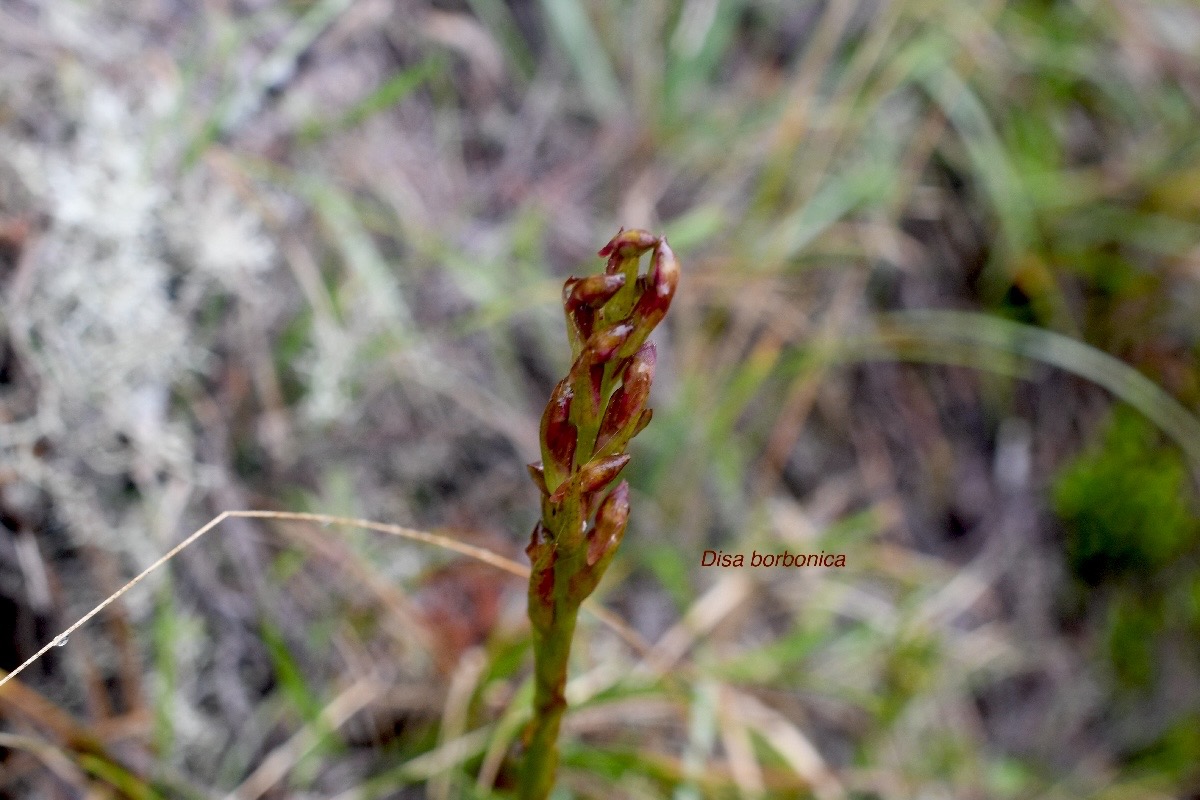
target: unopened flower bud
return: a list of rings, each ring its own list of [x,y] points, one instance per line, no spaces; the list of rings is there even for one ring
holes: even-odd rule
[[[543,631],[549,629],[553,622],[555,601],[554,597],[556,550],[544,525],[540,521],[534,528],[526,551],[531,563],[531,572],[528,597],[528,612],[531,622],[535,629]]]
[[[599,364],[606,363],[626,341],[634,329],[634,325],[627,323],[620,323],[595,333],[588,339],[583,351],[582,358],[589,364]]]
[[[656,358],[656,348],[651,342],[642,346],[630,359],[623,372],[621,387],[615,391],[610,399],[597,436],[596,449],[601,449],[615,436],[640,418],[650,391],[654,373]]]
[[[570,422],[570,408],[574,393],[568,378],[556,385],[542,418],[540,433],[546,482],[548,486],[556,486],[571,472],[577,439],[576,427]]]
[[[628,454],[622,453],[595,458],[585,463],[574,478],[559,485],[547,501],[551,505],[561,504],[572,487],[577,487],[582,507],[587,515],[593,507],[597,493],[614,480],[631,458]]]
[[[645,429],[651,420],[653,415],[653,409],[647,407],[642,413],[637,424],[634,429],[631,438],[638,435],[641,431]]]
[[[602,306],[626,284],[626,276],[622,273],[615,274],[600,274],[581,279],[574,279],[568,282],[564,289],[564,303],[567,309],[571,310],[584,306],[595,308]]]
[[[636,287],[640,293],[631,313],[631,318],[635,325],[635,331],[627,340],[618,355],[628,356],[640,346],[665,316],[675,293],[680,273],[679,263],[664,238],[656,249],[650,272],[643,279],[639,279]]]
[[[545,471],[541,462],[535,462],[526,465],[531,478],[543,496],[549,496],[550,492],[547,486],[545,476]]]
[[[654,247],[660,240],[647,231],[640,229],[632,229],[627,231],[623,229],[597,253],[601,257],[608,257],[613,255],[624,258],[639,256]]]
[[[525,553],[529,558],[531,562],[535,565],[544,548],[549,542],[549,537],[546,529],[543,524],[539,521],[532,530],[530,540],[525,549]]]
[[[658,243],[652,261],[651,269],[647,277],[646,286],[637,303],[634,313],[644,317],[654,317],[656,325],[669,308],[679,280],[680,268],[678,260],[664,238]]]
[[[582,348],[583,343],[589,339],[594,331],[596,312],[591,306],[579,306],[573,308],[569,307],[565,308],[569,334],[572,338],[572,344],[577,350]]]
[[[605,498],[597,512],[595,524],[588,536],[587,564],[592,567],[607,554],[613,552],[619,544],[627,526],[630,512],[629,497],[629,487],[627,481],[623,481]]]
[[[628,454],[623,453],[592,460],[583,466],[580,476],[580,484],[581,490],[585,495],[598,491],[615,479],[631,458]]]
[[[588,380],[589,398],[591,402],[590,413],[593,417],[599,414],[602,400],[603,380],[605,367],[604,363],[597,363],[589,366],[588,371]]]

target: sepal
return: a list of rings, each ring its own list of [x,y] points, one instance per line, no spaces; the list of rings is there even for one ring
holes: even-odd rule
[[[622,384],[610,397],[596,440],[596,451],[602,450],[623,431],[631,430],[625,441],[633,436],[631,428],[636,424],[646,404],[654,374],[656,359],[656,348],[651,342],[642,346],[629,360],[622,373]]]
[[[622,481],[602,502],[596,516],[596,522],[587,537],[587,564],[592,567],[605,556],[614,552],[622,539],[627,525],[630,511],[629,498],[629,487],[627,481]]]
[[[626,230],[622,228],[597,254],[601,257],[607,257],[614,256],[622,258],[636,257],[646,252],[659,243],[660,239],[647,231],[640,229]]]
[[[535,462],[526,465],[527,470],[531,478],[535,485],[539,490],[543,497],[547,497],[551,494],[546,483],[544,465],[540,462]]]
[[[543,458],[544,477],[547,488],[552,492],[571,474],[578,435],[575,425],[570,421],[570,410],[574,394],[574,390],[569,379],[564,379],[557,384],[542,417],[540,429],[540,436]]]

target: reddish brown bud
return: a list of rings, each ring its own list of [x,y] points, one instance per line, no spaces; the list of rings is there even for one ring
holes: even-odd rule
[[[549,537],[543,524],[539,521],[534,527],[531,533],[530,541],[526,547],[525,552],[532,564],[536,564],[544,548],[549,543]]]
[[[654,247],[660,240],[647,231],[640,229],[627,230],[622,229],[597,253],[601,257],[607,257],[613,255],[625,258],[638,256]]]
[[[593,334],[596,315],[596,310],[586,305],[574,308],[568,308],[566,312],[569,324],[573,327],[578,337],[578,342],[586,342]]]
[[[583,350],[582,357],[587,364],[599,364],[606,363],[626,341],[634,330],[634,326],[628,323],[620,323],[595,333],[589,338]]]
[[[629,454],[617,454],[590,461],[582,467],[580,478],[581,491],[586,495],[599,490],[615,479],[630,459]]]
[[[632,436],[637,436],[641,431],[645,429],[651,420],[653,415],[653,409],[647,408],[642,413],[637,424],[634,429]]]
[[[622,375],[623,388],[642,399],[648,394],[654,376],[657,356],[656,344],[646,343],[631,357],[625,366]]]
[[[542,418],[540,433],[547,486],[557,485],[563,477],[570,474],[577,440],[577,432],[574,425],[570,422],[570,408],[574,393],[569,380],[565,378],[556,385]]]
[[[564,307],[567,307],[575,286],[583,279],[572,276],[567,278],[563,285],[562,294],[562,299]]]
[[[527,469],[533,482],[544,496],[549,496],[550,492],[547,487],[544,468],[541,462],[527,464]]]
[[[589,366],[589,385],[592,417],[599,414],[602,400],[603,379],[604,375],[605,367],[604,363],[597,363]]]
[[[665,237],[658,242],[652,262],[652,279],[659,294],[673,295],[680,276],[680,264]]]
[[[649,394],[654,373],[656,358],[656,349],[653,343],[644,344],[629,360],[622,375],[622,386],[615,391],[610,399],[596,440],[596,450],[602,449],[613,437],[639,419]]]
[[[646,317],[656,317],[656,322],[666,313],[677,287],[680,275],[680,266],[678,260],[664,238],[656,247],[650,272],[647,276],[646,286],[637,303],[634,314]]]
[[[600,274],[581,279],[574,279],[568,282],[564,288],[564,304],[569,311],[585,306],[596,308],[602,306],[625,285],[626,277],[622,272],[615,274]]]
[[[553,609],[554,599],[553,593],[554,585],[554,559],[552,554],[549,563],[543,569],[539,570],[535,573],[535,586],[536,595],[545,609]]]
[[[630,459],[630,455],[622,453],[592,459],[583,465],[580,471],[571,481],[563,482],[547,500],[552,505],[562,503],[571,487],[577,486],[585,514],[590,513],[597,493],[615,479]]]
[[[637,328],[629,338],[619,354],[626,357],[642,344],[665,316],[672,300],[679,280],[680,271],[679,263],[664,239],[656,249],[650,273],[643,279],[639,279],[637,286],[640,293],[630,315]]]
[[[556,550],[544,525],[539,522],[534,528],[526,551],[531,563],[531,573],[528,597],[528,614],[535,629],[547,630],[553,622],[555,601],[554,597]]]
[[[624,480],[605,498],[597,512],[595,525],[588,536],[587,565],[592,566],[605,556],[613,552],[619,544],[626,529],[630,512],[628,483]]]

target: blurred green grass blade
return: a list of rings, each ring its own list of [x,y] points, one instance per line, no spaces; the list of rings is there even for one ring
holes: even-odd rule
[[[493,728],[483,760],[485,764],[501,757],[519,738],[522,730],[532,715],[532,704],[534,689],[532,680],[525,680],[513,695]],[[488,789],[477,780],[474,785],[477,792]],[[522,646],[520,655],[524,657],[526,648]]]
[[[773,641],[737,654],[719,664],[715,669],[715,675],[721,679],[736,682],[770,685],[781,679],[787,681],[786,685],[795,685],[803,680],[803,671],[797,666],[826,643],[832,634],[828,625],[813,627],[796,627]]]
[[[262,625],[262,639],[267,648],[275,675],[283,696],[290,706],[317,735],[314,745],[307,749],[289,771],[287,783],[295,787],[306,785],[314,778],[319,768],[321,756],[337,749],[340,741],[335,730],[329,725],[323,713],[324,705],[320,688],[310,684],[281,634],[274,626],[264,621]]]
[[[667,63],[665,71],[663,96],[670,111],[676,115],[691,96],[697,104],[702,104],[706,95],[702,85],[711,78],[726,55],[745,4],[745,0],[684,0],[667,49]]]
[[[678,254],[706,243],[714,237],[724,228],[729,217],[728,212],[715,205],[701,205],[688,211],[665,226],[665,234],[670,241],[672,247]]]
[[[694,685],[688,731],[688,741],[683,757],[684,784],[675,789],[673,800],[700,800],[705,796],[697,780],[703,775],[705,765],[712,760],[716,736],[718,692],[718,686],[711,680],[701,680]]]
[[[158,680],[154,683],[154,744],[159,758],[169,762],[174,746],[173,702],[178,678],[176,648],[180,635],[180,623],[173,593],[169,589],[161,593],[153,618],[153,657]],[[163,583],[169,587],[170,573]]]
[[[394,274],[349,198],[331,187],[315,184],[310,187],[313,204],[326,224],[331,238],[341,251],[347,265],[358,284],[359,290],[349,293],[352,299],[363,304],[363,308],[339,308],[344,319],[355,314],[365,314],[386,329],[401,335],[412,330],[412,315],[402,296]]]
[[[882,201],[887,198],[890,186],[895,183],[895,165],[883,159],[875,159],[847,172],[831,176],[809,200],[785,218],[781,223],[768,255],[762,262],[766,264],[777,264],[791,260],[829,228],[851,212],[874,201]]]
[[[596,112],[603,119],[619,112],[623,104],[621,88],[611,61],[588,18],[584,4],[573,0],[540,0],[550,24],[579,75],[583,91]]]
[[[899,360],[907,362],[985,370],[989,372],[1011,378],[1025,378],[1029,376],[1028,362],[1012,353],[1002,352],[990,353],[987,365],[981,365],[979,347],[968,343],[931,341],[921,334],[906,330],[889,328],[876,334],[845,338],[837,350],[819,357],[820,363]],[[814,354],[804,352],[785,362],[784,373],[789,376],[799,373],[805,366],[802,362]]]
[[[266,645],[277,681],[284,694],[306,722],[315,723],[320,717],[322,708],[319,699],[319,695],[308,685],[298,664],[290,652],[280,633],[271,625],[265,622],[262,626],[262,641]]]
[[[678,767],[649,748],[638,749],[627,746],[614,746],[603,749],[588,746],[571,739],[565,739],[562,744],[562,762],[565,767],[572,767],[584,770],[602,779],[618,784],[613,796],[626,796],[645,797],[645,792],[634,795],[620,793],[620,782],[632,777],[637,778],[641,787],[651,782],[661,787],[671,785],[679,779]]]
[[[223,135],[231,133],[258,112],[272,89],[283,84],[295,74],[302,56],[327,29],[353,4],[354,0],[319,0],[309,7],[288,30],[278,45],[258,67],[249,83],[241,88],[225,109],[219,123],[219,134]]]
[[[669,594],[677,609],[686,609],[695,596],[695,589],[691,581],[693,573],[691,559],[685,557],[679,546],[671,542],[656,541],[642,544],[636,549],[641,556],[638,560],[646,565],[664,590]]]
[[[887,523],[876,506],[870,506],[859,511],[846,514],[830,524],[822,533],[818,546],[828,551],[843,552],[859,550],[870,547],[872,542],[886,529]]]
[[[982,102],[967,83],[952,69],[944,68],[923,75],[920,80],[929,94],[947,116],[960,136],[974,170],[992,201],[994,211],[1000,223],[1005,246],[1001,257],[1012,259],[1023,254],[1034,240],[1036,227],[1032,208],[1015,167]],[[992,275],[993,280],[1001,276]]]
[[[765,381],[769,380],[776,371],[783,350],[773,344],[756,349],[750,353],[736,369],[732,371],[716,398],[719,402],[708,417],[707,439],[718,447],[724,447],[733,436],[735,425],[750,403],[758,394]],[[696,375],[695,397],[703,398],[714,380],[711,374]]]
[[[397,791],[403,787],[424,781],[447,770],[459,768],[463,763],[475,758],[484,752],[493,734],[495,724],[489,724],[473,730],[454,740],[408,760],[393,768],[365,779],[353,790],[338,795],[335,800],[372,800],[376,798],[393,797]]]
[[[1188,457],[1196,477],[1200,480],[1200,420],[1158,385],[1124,362],[1085,343],[1051,331],[978,313],[950,311],[920,311],[884,316],[881,321],[885,332],[923,339],[933,344],[967,344],[1009,353],[1057,367],[1096,383],[1137,409],[1175,441]]]
[[[446,59],[436,55],[427,58],[412,67],[399,71],[366,97],[361,100],[335,120],[313,121],[304,127],[300,137],[307,143],[311,143],[333,133],[358,126],[375,115],[392,107],[446,68]]]
[[[670,39],[668,51],[673,58],[667,69],[675,69],[683,76],[691,75],[701,78],[709,77],[715,70],[726,53],[741,14],[747,4],[745,0],[685,0],[680,10],[676,25]]]
[[[520,31],[507,4],[499,0],[466,0],[475,15],[499,42],[512,67],[521,78],[527,80],[532,77],[536,69],[536,61]]]
[[[89,773],[120,791],[122,796],[131,800],[163,800],[163,796],[146,783],[140,778],[114,762],[89,753],[83,753],[78,756],[79,764]]]
[[[186,70],[181,76],[184,82],[179,95],[180,100],[174,114],[168,120],[163,140],[170,141],[172,131],[185,130],[180,167],[186,170],[194,166],[210,145],[217,141],[222,131],[222,120],[229,115],[237,94],[233,66],[237,54],[251,36],[244,26],[230,25],[220,28],[212,56],[213,62],[223,67],[218,76],[219,87],[215,101],[192,130],[186,130],[189,114],[195,110],[187,100],[200,88],[206,76],[205,65],[201,59],[188,63]]]
[[[1169,259],[1177,259],[1179,253],[1189,251],[1200,238],[1200,224],[1195,220],[1160,213],[1139,211],[1112,203],[1098,202],[1090,207],[1082,209],[1080,214],[1068,223],[1061,225],[1058,232],[1059,239],[1078,248],[1103,248],[1107,243],[1119,241],[1129,249],[1138,248],[1154,255]]]

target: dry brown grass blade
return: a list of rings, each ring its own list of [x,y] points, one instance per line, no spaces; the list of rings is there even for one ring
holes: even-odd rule
[[[755,697],[746,693],[733,690],[733,701],[744,724],[759,734],[788,764],[797,775],[807,782],[817,800],[844,800],[847,796],[846,789],[808,737],[791,721],[775,710],[768,707]]]
[[[25,662],[10,673],[0,675],[0,709],[6,705],[39,719],[67,742],[88,743],[92,740],[84,728],[28,687],[13,680],[53,648],[65,643],[72,634],[154,572],[229,518],[271,519],[346,526],[376,531],[435,546],[473,558],[524,580],[530,575],[528,567],[490,551],[445,536],[374,521],[303,512],[249,511],[225,511],[198,529],[53,639]],[[314,733],[306,728],[272,755],[231,797],[242,798],[258,797],[279,781],[295,761],[312,747]],[[451,764],[486,743],[487,731],[476,731],[443,743],[431,754],[419,757],[410,764],[414,774],[436,775],[444,768],[438,759],[449,756]],[[645,658],[650,652],[650,646],[621,619],[590,599],[582,605]],[[338,728],[347,717],[372,700],[374,695],[367,691],[372,685],[352,687],[326,710],[327,722]]]
[[[35,738],[0,732],[0,747],[23,751],[32,755],[61,780],[81,792],[86,791],[89,783],[86,776],[63,751],[41,740]]]
[[[728,757],[731,775],[741,797],[746,798],[759,798],[765,794],[766,786],[762,768],[755,754],[749,731],[736,707],[738,699],[736,692],[726,686],[721,686],[718,706],[719,730],[722,742]]]
[[[336,569],[342,571],[356,584],[369,590],[385,612],[383,619],[397,641],[414,642],[428,653],[436,646],[428,626],[422,622],[420,612],[404,588],[379,572],[377,568],[356,557],[346,540],[324,535],[319,525],[297,524],[286,525],[286,535],[303,547],[313,556],[325,560]]]
[[[73,746],[92,744],[98,739],[91,730],[69,713],[53,703],[35,690],[20,683],[15,684],[0,696],[0,714],[19,714],[33,721],[63,742]],[[11,673],[4,676],[0,681],[6,681],[16,673]]]
[[[434,776],[453,768],[484,751],[495,725],[489,724],[443,744],[405,763],[398,774],[408,781],[417,781],[428,780]],[[331,800],[357,800],[362,797],[362,787],[355,787],[333,797]]]
[[[659,677],[667,674],[684,659],[688,651],[697,640],[705,635],[750,597],[754,585],[742,575],[733,575],[721,579],[700,598],[692,606],[682,619],[660,638],[653,650],[645,654],[642,662],[636,669],[637,674]]]
[[[481,648],[476,647],[465,652],[451,678],[438,735],[438,746],[459,738],[467,732],[471,699],[487,667],[486,655]],[[430,779],[426,794],[432,800],[450,800],[453,788],[449,773],[443,772]]]
[[[69,636],[143,580],[147,576],[172,559],[225,519],[238,512],[223,512],[177,545],[137,576],[127,583],[57,636],[17,668],[0,679],[0,689],[40,659],[53,648],[66,642]]]
[[[231,518],[246,518],[302,521],[359,528],[376,531],[435,546],[470,557],[525,580],[529,578],[529,568],[519,563],[484,548],[477,547],[445,536],[389,524],[317,513],[249,510],[245,511],[225,511],[194,532],[53,639],[13,671],[0,677],[0,690],[55,647],[65,644],[72,634],[154,572],[166,564],[225,520]],[[584,603],[586,608],[636,650],[643,654],[649,651],[648,645],[626,624],[610,612],[593,603]]]
[[[341,693],[321,712],[319,725],[309,724],[272,752],[239,787],[228,795],[226,800],[258,800],[284,779],[293,767],[319,744],[322,730],[337,730],[356,713],[385,693],[386,687],[372,680],[360,680]]]

